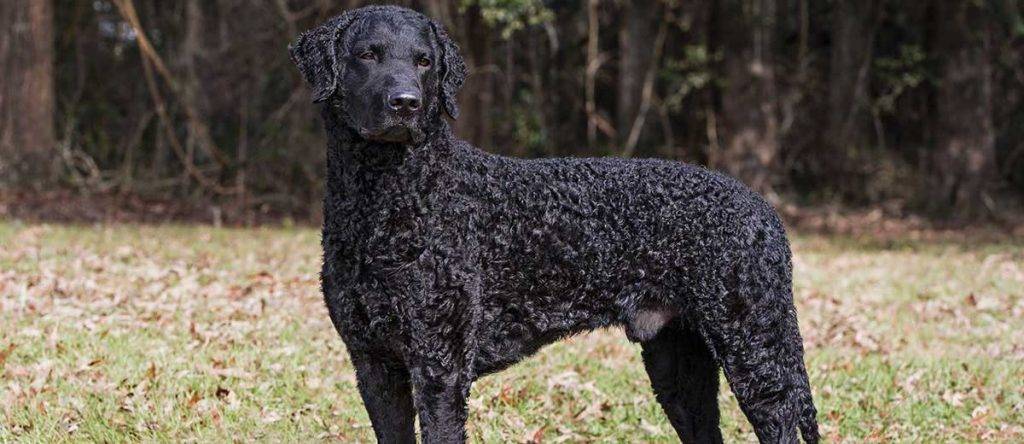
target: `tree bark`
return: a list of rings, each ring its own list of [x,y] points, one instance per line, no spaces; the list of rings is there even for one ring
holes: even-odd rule
[[[56,152],[54,124],[55,112],[53,54],[53,10],[50,0],[5,0],[0,3],[0,91],[0,184],[43,186],[52,180],[52,167]]]
[[[492,56],[491,28],[486,23],[478,6],[468,8],[462,18],[466,41],[462,49],[470,73],[467,78],[460,96],[460,117],[455,123],[455,132],[468,141],[489,150],[494,148],[493,129],[494,81],[495,71]]]
[[[936,1],[936,27],[934,49],[941,65],[935,100],[935,141],[933,165],[938,187],[933,187],[936,205],[951,205],[960,214],[977,217],[984,207],[985,194],[996,176],[992,98],[991,24],[984,9],[967,0]]]
[[[828,102],[829,110],[827,135],[833,150],[856,149],[866,143],[871,131],[871,123],[868,108],[867,90],[878,16],[881,6],[881,0],[838,0],[833,15],[832,45],[829,78],[829,95]]]
[[[720,135],[722,140],[720,153],[711,153],[710,160],[714,167],[724,169],[757,191],[769,195],[773,193],[779,147],[778,132],[779,125],[773,41],[776,0],[730,0],[718,2],[715,23],[721,46],[722,62],[720,68],[725,84],[721,92]]]
[[[658,2],[654,0],[639,0],[624,3],[624,23],[620,29],[619,38],[619,63],[617,117],[618,134],[624,143],[629,134],[640,107],[645,75],[653,60],[655,38],[658,27],[657,23]]]
[[[598,0],[587,0],[587,35],[585,77],[585,111],[587,115],[587,142],[589,147],[595,147],[597,138],[596,85],[596,74],[599,64],[599,35]]]

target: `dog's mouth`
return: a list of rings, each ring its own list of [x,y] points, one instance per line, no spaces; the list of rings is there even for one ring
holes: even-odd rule
[[[417,128],[404,124],[397,124],[375,131],[364,129],[361,132],[363,137],[371,141],[406,144],[413,143],[418,143],[422,141],[424,137],[424,133]]]

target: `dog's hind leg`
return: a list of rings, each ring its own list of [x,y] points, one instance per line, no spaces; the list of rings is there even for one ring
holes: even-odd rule
[[[722,437],[719,426],[719,412],[717,400],[719,381],[719,369],[702,338],[694,331],[682,327],[679,320],[675,319],[663,328],[652,338],[642,343],[642,357],[656,397],[683,443],[721,443]]]
[[[416,443],[414,426],[415,416],[409,372],[401,361],[387,359],[380,356],[366,353],[352,352],[351,356],[356,372],[358,388],[371,421],[378,443]]]
[[[808,443],[815,443],[818,439],[814,408],[803,360],[802,342],[798,331],[796,314],[788,291],[768,289],[762,293],[741,292],[728,296],[726,304],[729,322],[708,325],[706,333],[742,410],[751,423],[760,443],[798,443],[798,428]]]

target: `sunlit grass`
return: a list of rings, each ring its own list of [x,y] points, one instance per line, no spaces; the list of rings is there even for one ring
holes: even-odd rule
[[[373,435],[354,385],[353,373],[342,344],[329,323],[318,292],[319,236],[313,229],[215,229],[203,226],[59,226],[0,223],[0,441],[288,441],[370,441]],[[969,238],[928,242],[795,236],[796,296],[807,346],[807,357],[824,433],[835,441],[1021,441],[1024,435],[1024,285],[1024,240],[976,241]],[[557,344],[505,372],[480,380],[473,389],[469,430],[473,441],[672,442],[675,436],[649,391],[637,348],[616,331],[601,331]],[[723,429],[731,441],[754,439],[727,388],[722,393]]]

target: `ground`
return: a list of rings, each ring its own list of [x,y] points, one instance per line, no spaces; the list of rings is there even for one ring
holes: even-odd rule
[[[309,228],[220,229],[206,226],[72,225],[0,222],[0,442],[101,441],[370,441],[372,434],[342,342],[332,329],[318,291],[319,233]],[[899,236],[795,235],[795,294],[822,431],[829,441],[1024,441],[1024,293],[1024,237],[992,233],[921,235],[908,233]],[[537,356],[473,386],[469,430],[472,441],[629,442],[644,436],[655,442],[672,442],[675,436],[652,396],[635,346],[618,331],[601,331],[546,348]],[[723,428],[729,441],[753,441],[753,436],[728,390],[722,390]]]

